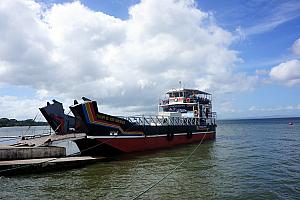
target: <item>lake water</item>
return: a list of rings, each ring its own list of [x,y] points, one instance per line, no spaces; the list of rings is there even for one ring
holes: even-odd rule
[[[36,135],[49,134],[50,132],[50,126],[34,126],[30,127],[26,126],[21,126],[17,127],[0,127],[0,144],[12,144],[16,142],[22,136],[31,136]]]
[[[300,199],[300,117],[291,119],[230,120],[218,121],[217,140],[203,143],[190,159],[169,176],[138,199]],[[83,168],[66,171],[11,177],[0,177],[0,199],[126,199],[131,199],[147,188],[166,174],[176,166],[194,150],[197,144],[170,149],[121,156],[109,161],[97,163]],[[289,121],[294,121],[294,125],[288,125]]]

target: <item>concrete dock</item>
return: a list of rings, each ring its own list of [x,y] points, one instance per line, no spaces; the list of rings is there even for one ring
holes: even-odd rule
[[[40,173],[54,171],[61,171],[85,166],[86,165],[101,161],[103,161],[107,158],[103,157],[80,156],[79,157],[75,157],[53,158],[44,158],[34,159],[18,160],[0,161],[0,176],[12,176],[21,174]]]
[[[29,159],[40,158],[59,157],[65,157],[66,155],[66,149],[62,147],[24,147],[26,146],[21,147],[7,146],[0,145],[0,161],[3,160],[16,160]]]
[[[86,137],[86,133],[74,133],[76,134],[55,135],[57,134],[49,135],[45,135],[38,137],[26,137],[22,138],[19,142],[13,145],[0,145],[0,176],[11,176],[20,174],[41,173],[41,172],[58,171],[81,167],[93,163],[105,160],[105,157],[92,157],[88,156],[66,157],[66,149],[63,147],[52,146],[53,142],[67,141],[71,141],[81,139]]]
[[[19,141],[15,146],[25,146],[23,145],[30,146],[47,146],[49,143],[57,141],[72,141],[85,138],[87,134],[83,133],[68,133],[70,134],[59,135],[55,134],[50,135],[36,136],[28,137],[28,136],[23,138],[25,139]]]

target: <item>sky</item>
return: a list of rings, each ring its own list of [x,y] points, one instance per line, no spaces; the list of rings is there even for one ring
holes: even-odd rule
[[[54,99],[64,103],[66,114],[74,99],[80,100],[82,96],[97,100],[99,111],[117,115],[154,114],[157,110],[158,101],[170,89],[179,87],[179,80],[184,88],[196,88],[213,94],[213,108],[217,113],[219,119],[300,116],[300,0],[233,0],[229,1],[209,0],[88,0],[75,1],[67,0],[0,0],[0,117],[22,119],[33,118],[39,113],[38,108],[45,105],[47,101]]]

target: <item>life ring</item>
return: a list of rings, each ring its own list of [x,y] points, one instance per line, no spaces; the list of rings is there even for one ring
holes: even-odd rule
[[[198,116],[198,111],[196,110],[194,110],[194,116]]]
[[[174,98],[176,99],[173,101],[177,102],[178,100],[178,98]]]
[[[189,103],[190,103],[190,98],[186,98],[186,102]]]

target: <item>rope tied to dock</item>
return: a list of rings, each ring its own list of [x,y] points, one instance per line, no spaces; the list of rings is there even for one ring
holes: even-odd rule
[[[154,183],[152,184],[147,188],[132,199],[132,200],[136,200],[137,199],[143,195],[156,186],[170,175],[175,171],[184,163],[193,155],[200,146],[205,138],[205,137],[207,133],[206,131],[200,142],[199,143],[189,155],[184,159],[174,168],[168,173],[160,179]]]

